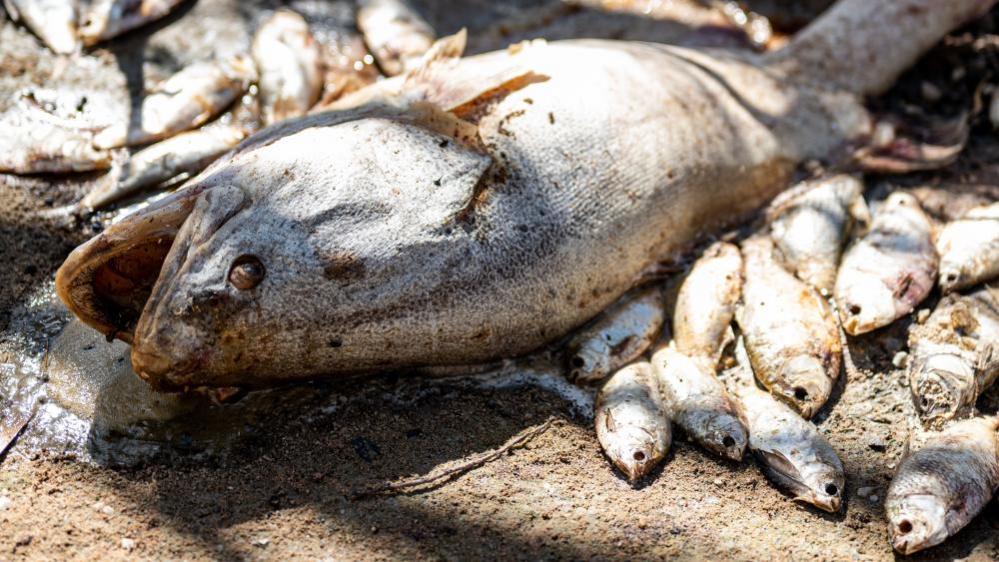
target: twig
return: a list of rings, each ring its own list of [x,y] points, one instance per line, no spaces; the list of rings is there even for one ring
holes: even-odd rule
[[[0,427],[0,458],[3,457],[26,427],[30,421],[34,416],[34,411],[32,414],[25,416],[19,421],[14,421],[13,425],[9,427]]]

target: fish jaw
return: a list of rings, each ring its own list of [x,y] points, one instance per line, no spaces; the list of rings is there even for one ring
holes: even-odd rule
[[[659,445],[660,440],[643,428],[631,426],[619,429],[606,435],[604,439],[606,443],[605,450],[608,456],[613,463],[626,477],[630,483],[635,483],[650,472],[665,456],[666,450]]]
[[[687,429],[701,445],[722,457],[738,462],[743,459],[749,439],[747,430],[742,422],[737,417],[730,415],[720,415],[716,412],[711,411],[701,413],[705,420],[704,424],[694,424]]]
[[[610,358],[612,351],[602,338],[588,341],[569,353],[568,366],[568,379],[572,382],[582,384],[596,382],[606,378],[610,372]]]
[[[782,382],[779,386],[775,386],[776,396],[788,404],[805,419],[809,419],[824,405],[831,393],[833,385],[833,381],[827,373],[825,365],[816,357],[809,355],[799,355],[792,358],[783,365],[781,375],[778,380]]]
[[[969,287],[976,282],[960,264],[951,264],[942,258],[939,273],[939,285],[943,294],[947,294]]]
[[[914,404],[924,422],[931,425],[937,424],[956,417],[974,405],[975,375],[973,366],[963,357],[952,353],[939,352],[912,362],[913,367],[910,376],[910,386]]]
[[[764,467],[764,473],[793,496],[794,501],[809,504],[831,513],[838,512],[842,503],[841,499],[844,487],[842,472],[821,463],[809,463],[798,466],[779,451],[758,450],[757,453]]]
[[[909,555],[941,543],[950,535],[946,524],[947,508],[944,502],[938,497],[926,494],[908,496],[890,504],[887,508],[889,521],[889,534],[893,548],[902,554]]]
[[[891,290],[877,276],[866,275],[856,277],[853,283],[846,286],[840,285],[836,292],[843,329],[850,335],[861,335],[890,324],[897,318],[895,302],[895,298]]]

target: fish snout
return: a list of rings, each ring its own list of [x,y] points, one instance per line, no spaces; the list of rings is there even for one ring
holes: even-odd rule
[[[889,534],[894,549],[903,554],[912,554],[943,542],[949,535],[946,524],[947,507],[945,501],[931,494],[920,494],[907,496],[899,502],[893,499],[890,492],[887,504],[889,515]]]
[[[714,426],[710,431],[711,441],[718,454],[731,460],[738,462],[743,459],[748,442],[748,433],[744,425],[734,417],[719,416],[715,421]]]
[[[959,266],[947,266],[941,263],[939,274],[939,284],[942,292],[945,294],[964,288],[967,282],[966,276]]]
[[[131,360],[133,369],[137,375],[157,390],[165,391],[178,390],[194,385],[193,377],[207,360],[207,353],[196,347],[186,347],[179,353],[172,353],[162,352],[164,348],[156,345],[148,339],[138,339],[133,346],[131,352]]]
[[[862,282],[857,282],[848,287],[846,291],[838,291],[842,295],[838,298],[843,329],[850,335],[860,335],[874,330],[889,324],[894,321],[896,315],[894,294],[880,279],[865,277]]]
[[[786,388],[782,389],[782,393],[785,398],[804,418],[809,419],[825,404],[832,390],[832,380],[826,372],[825,366],[820,359],[810,355],[800,355],[790,359],[783,367],[784,374],[783,378],[787,383]]]

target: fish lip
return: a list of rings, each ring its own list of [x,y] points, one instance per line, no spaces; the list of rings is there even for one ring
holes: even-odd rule
[[[798,496],[792,499],[798,502],[809,504],[829,513],[838,513],[842,505],[842,501],[840,497],[836,496],[821,497],[813,492],[808,496]]]
[[[131,349],[131,360],[133,368],[137,375],[155,389],[161,391],[171,391],[182,390],[186,385],[181,383],[190,375],[197,371],[204,362],[205,354],[198,352],[192,353],[188,359],[179,361],[153,351],[143,349],[141,342],[137,342]]]

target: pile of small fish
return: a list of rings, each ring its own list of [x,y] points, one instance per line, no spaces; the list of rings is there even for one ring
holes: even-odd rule
[[[839,377],[847,338],[882,328],[913,312],[937,285],[944,295],[926,320],[911,326],[908,372],[914,404],[926,429],[917,431],[889,489],[886,504],[892,546],[906,555],[940,543],[973,519],[999,487],[999,416],[980,416],[975,410],[976,399],[999,375],[999,290],[983,284],[999,276],[999,203],[977,208],[941,227],[924,212],[915,196],[899,191],[880,202],[872,219],[860,180],[845,174],[803,182],[774,201],[766,214],[766,226],[738,243],[717,241],[698,258],[677,292],[671,331],[665,328],[664,295],[659,287],[647,288],[605,313],[569,344],[567,364],[570,379],[578,383],[605,381],[597,394],[595,423],[599,440],[609,459],[633,482],[646,475],[667,456],[675,423],[708,452],[739,462],[748,447],[770,479],[801,501],[830,512],[839,511],[844,491],[844,470],[834,448],[809,420],[824,407]]]

